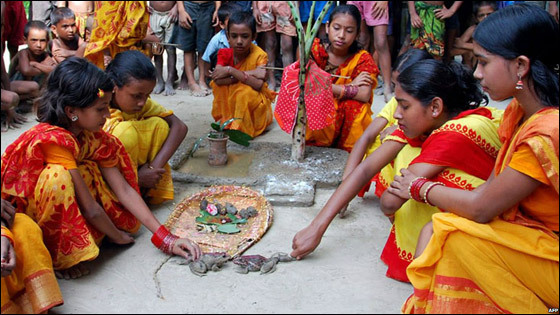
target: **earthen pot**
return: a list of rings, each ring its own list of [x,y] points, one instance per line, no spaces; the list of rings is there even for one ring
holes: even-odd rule
[[[230,137],[226,135],[222,138],[215,138],[208,136],[209,145],[209,149],[208,164],[212,166],[221,166],[226,165],[228,160],[227,149],[227,143]]]

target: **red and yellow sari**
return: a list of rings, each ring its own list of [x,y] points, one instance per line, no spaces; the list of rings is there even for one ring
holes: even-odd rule
[[[1,314],[36,314],[43,313],[56,306],[63,304],[63,298],[53,270],[51,257],[43,242],[43,238],[41,230],[35,222],[24,214],[16,213],[11,231],[7,230],[8,237],[13,241],[13,245],[16,255],[16,267],[10,275],[1,278]],[[3,227],[2,236],[6,232]]]
[[[212,115],[215,121],[222,123],[232,118],[242,118],[232,122],[227,129],[232,129],[239,130],[249,135],[253,138],[263,133],[272,122],[272,109],[271,105],[276,93],[268,89],[268,85],[265,81],[260,91],[256,91],[251,87],[241,82],[228,85],[217,85],[213,80],[210,84],[213,91],[214,99],[212,109]],[[241,71],[247,71],[254,70],[259,66],[263,66],[267,64],[268,60],[267,54],[257,45],[251,44],[249,55],[238,64],[233,64],[233,49],[229,48],[220,49],[218,53],[218,64],[224,66],[231,66]]]
[[[351,152],[353,146],[371,122],[373,113],[371,109],[373,98],[373,93],[368,103],[364,103],[354,100],[339,100],[335,97],[334,101],[336,112],[336,118],[335,123],[321,130],[312,130],[307,127],[306,134],[306,144],[313,146],[336,147]],[[351,56],[331,74],[350,78],[332,77],[333,84],[342,85],[349,84],[362,72],[369,72],[375,83],[371,88],[375,89],[377,82],[378,68],[370,54],[366,50],[361,50]],[[320,68],[328,72],[328,54],[325,48],[321,43],[319,39],[315,39],[311,51],[312,57]]]
[[[139,167],[154,160],[167,139],[170,130],[167,122],[163,118],[170,116],[174,112],[165,108],[150,98],[149,97],[140,113],[128,114],[118,109],[111,109],[111,115],[104,125],[104,130],[118,138],[124,146],[131,160],[135,171]],[[145,195],[148,197],[151,204],[157,204],[174,198],[174,191],[170,166],[167,162],[164,168],[165,172],[155,188],[148,190]]]
[[[407,313],[547,313],[550,308],[559,308],[559,251],[558,224],[559,188],[558,181],[559,165],[558,126],[559,112],[557,108],[549,108],[539,111],[519,126],[524,113],[515,99],[507,108],[498,132],[504,144],[498,155],[494,171],[497,176],[508,166],[538,180],[542,183],[531,195],[487,224],[480,224],[450,213],[437,214],[433,216],[433,235],[423,254],[411,263],[406,271],[414,288],[414,293],[404,304],[402,310]],[[528,158],[530,163],[524,163]]]
[[[2,157],[1,173],[2,177],[2,198],[17,203],[17,209],[22,210],[41,226],[43,233],[44,241],[52,257],[55,270],[66,269],[84,261],[92,260],[97,257],[99,250],[98,246],[104,235],[87,222],[82,215],[77,200],[71,175],[65,167],[54,162],[47,163],[45,153],[42,148],[45,145],[54,145],[64,148],[73,155],[79,170],[94,199],[101,205],[117,228],[134,234],[139,228],[141,223],[122,206],[102,176],[100,167],[117,166],[130,185],[138,191],[138,186],[135,171],[128,155],[119,140],[103,131],[93,133],[85,131],[77,138],[65,129],[44,123],[40,123],[24,133],[8,147]]]
[[[134,49],[139,50],[151,58],[151,51],[142,47],[141,40],[145,38],[148,29],[149,17],[147,9],[146,1],[95,1],[94,19],[91,36],[85,50],[84,57],[101,69],[105,69],[104,62],[104,50],[108,49],[113,59],[120,52]]]
[[[407,139],[408,143],[399,154],[392,165],[385,167],[379,175],[376,185],[376,192],[380,196],[392,181],[396,171],[416,163],[425,163],[447,167],[443,171],[431,179],[442,183],[449,187],[471,190],[484,183],[491,173],[501,144],[498,136],[497,129],[502,116],[502,111],[485,108],[480,108],[463,112],[437,129],[422,143],[417,140],[408,139],[399,129],[386,140],[399,141],[399,138]],[[431,220],[433,214],[443,210],[412,200],[407,200],[395,214],[394,222],[388,239],[380,258],[388,265],[387,276],[400,281],[408,282],[406,269],[413,259],[419,234],[423,226]]]

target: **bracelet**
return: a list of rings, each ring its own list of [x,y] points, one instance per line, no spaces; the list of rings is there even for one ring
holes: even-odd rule
[[[439,185],[444,186],[444,184],[440,182],[432,182],[426,189],[423,196],[424,200],[425,203],[433,207],[435,207],[435,205],[431,204],[428,199],[428,194],[430,190],[434,187]]]
[[[4,237],[8,238],[12,246],[13,247],[14,247],[14,243],[13,236],[12,232],[6,227],[5,226],[1,226],[1,236]]]
[[[348,87],[348,91],[346,93],[346,98],[348,99],[352,99],[357,95],[359,90],[358,86],[355,86],[351,84]]]
[[[424,201],[420,195],[420,190],[423,185],[430,180],[424,177],[417,177],[410,183],[408,188],[409,194],[410,199],[412,199],[419,202],[424,202]]]
[[[162,246],[159,249],[163,251],[165,254],[172,255],[173,253],[173,249],[175,242],[180,238],[170,233],[164,238]]]
[[[170,234],[171,234],[167,228],[163,225],[161,225],[158,229],[153,235],[151,239],[151,240],[155,247],[160,248],[163,243],[165,238]]]
[[[342,90],[341,91],[341,92],[338,97],[339,100],[342,100],[344,98],[346,91],[346,85],[344,85]]]

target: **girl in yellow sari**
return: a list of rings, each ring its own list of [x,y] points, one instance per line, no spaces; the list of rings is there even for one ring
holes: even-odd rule
[[[557,66],[560,53],[559,44],[546,39],[559,37],[558,25],[546,11],[534,6],[522,4],[508,7],[491,15],[480,24],[474,34],[474,53],[479,60],[475,75],[493,99],[500,100],[513,96],[514,100],[507,107],[499,132],[500,139],[504,144],[498,155],[492,176],[487,183],[472,191],[464,191],[443,187],[434,182],[418,180],[416,174],[403,169],[403,176],[397,176],[389,189],[393,193],[406,198],[408,187],[419,192],[411,194],[451,213],[433,215],[432,224],[425,227],[419,240],[415,259],[406,271],[414,287],[414,293],[403,306],[403,313],[548,313],[559,308],[559,176],[559,142],[558,112],[559,97]]]
[[[359,10],[354,5],[339,5],[332,12],[326,26],[328,38],[324,41],[315,38],[311,51],[312,57],[319,67],[327,72],[339,77],[333,77],[332,88],[336,113],[335,123],[321,130],[306,129],[306,144],[316,146],[336,147],[351,152],[354,145],[372,121],[371,105],[373,100],[372,90],[376,88],[379,70],[370,54],[365,50],[358,48],[357,38],[360,33],[361,17]]]
[[[1,314],[35,314],[44,313],[50,309],[63,303],[62,296],[53,270],[51,257],[44,244],[41,230],[35,222],[24,214],[16,213],[15,209],[7,200],[2,199],[1,210],[2,217],[1,274]]]
[[[213,91],[214,99],[212,109],[212,115],[215,121],[222,123],[233,118],[240,118],[229,125],[230,129],[239,130],[253,137],[261,135],[272,122],[272,112],[271,103],[275,96],[274,92],[268,89],[268,85],[264,81],[266,71],[258,66],[266,66],[268,59],[267,54],[260,48],[251,42],[256,39],[256,22],[251,14],[244,12],[237,12],[230,16],[227,27],[227,37],[231,48],[223,48],[218,51],[218,61],[215,70],[211,72],[212,81],[210,85]]]
[[[82,263],[96,258],[99,252],[98,246],[104,237],[117,244],[129,244],[135,242],[130,233],[137,232],[142,223],[153,233],[152,242],[166,253],[198,258],[200,251],[199,247],[187,239],[179,239],[161,225],[141,198],[134,169],[127,153],[118,139],[101,130],[110,112],[108,107],[112,96],[113,84],[110,78],[98,68],[81,58],[71,57],[62,62],[50,75],[45,89],[39,101],[38,116],[40,123],[24,133],[10,145],[2,156],[1,172],[2,176],[2,198],[16,204],[18,211],[23,211],[37,223],[42,230],[45,244],[53,258],[53,266],[58,276],[66,279],[79,277],[89,272]]]
[[[440,61],[430,59],[420,61],[403,70],[399,76],[395,91],[398,104],[394,117],[398,120],[399,128],[390,137],[392,141],[386,141],[372,154],[365,159],[341,184],[314,220],[294,236],[292,257],[302,258],[314,250],[319,244],[323,235],[336,214],[371,178],[380,168],[389,163],[398,152],[397,160],[405,143],[422,147],[420,154],[412,163],[414,168],[418,169],[427,177],[441,178],[450,186],[468,189],[483,182],[490,174],[500,144],[497,134],[497,119],[489,109],[477,107],[486,99],[476,81],[466,69],[455,62],[447,65]],[[406,239],[399,238],[395,240],[393,232],[389,238],[386,248],[381,257],[389,266],[388,276],[403,281],[407,281],[405,270],[413,255],[408,256],[408,252],[413,252],[420,230],[438,209],[433,207],[424,208],[406,205],[401,208],[406,199],[395,200],[387,199],[384,194],[381,200],[383,212],[395,222],[394,229]],[[398,252],[397,248],[406,248],[406,254]],[[400,208],[401,216],[396,217],[394,212]]]
[[[187,126],[169,110],[154,101],[149,97],[156,84],[156,70],[149,58],[137,51],[127,51],[118,54],[108,66],[106,72],[115,83],[114,96],[111,103],[111,116],[106,122],[104,126],[105,131],[115,136],[121,141],[130,157],[134,168],[137,172],[142,195],[152,204],[157,204],[174,198],[174,192],[171,171],[168,161],[184,139],[188,131]]]

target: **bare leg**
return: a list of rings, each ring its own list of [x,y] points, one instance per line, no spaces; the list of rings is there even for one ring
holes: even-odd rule
[[[292,37],[284,34],[281,34],[281,40],[282,62],[284,67],[288,66],[294,62]]]
[[[174,82],[177,78],[176,59],[176,50],[173,46],[166,49],[168,58],[167,61],[167,80],[165,83],[164,95],[166,96],[175,95],[176,93],[174,89]]]
[[[203,91],[196,81],[194,74],[195,65],[194,64],[194,60],[195,52],[194,51],[190,52],[186,52],[185,63],[185,69],[187,80],[188,89],[190,89],[192,95],[197,97],[206,96],[205,91]],[[184,82],[182,80],[181,84]]]
[[[419,257],[424,251],[428,244],[433,234],[433,226],[432,222],[428,222],[422,229],[419,235],[419,236],[414,257],[415,258]]]
[[[411,39],[410,34],[408,34],[406,35],[400,50],[399,51],[398,56],[402,55],[403,54],[410,48],[411,44]]]
[[[211,90],[206,83],[207,71],[207,63],[202,60],[202,54],[200,53],[198,54],[198,58],[199,78],[198,83],[202,91],[207,95],[211,94]]]
[[[360,33],[358,37],[358,41],[363,48],[363,49],[368,50],[369,50],[370,42],[370,35],[368,31],[368,27],[365,21],[363,19],[361,22]]]
[[[89,274],[90,273],[89,269],[84,266],[83,263],[80,263],[67,269],[61,270],[55,270],[55,274],[57,278],[62,279],[70,280],[71,279],[76,279]]]
[[[264,43],[265,50],[268,56],[268,62],[267,66],[271,67],[275,67],[276,53],[277,46],[276,35],[276,30],[272,30],[264,33]],[[268,85],[271,90],[276,90],[276,83],[273,70],[267,70],[268,81]]]
[[[163,55],[154,55],[154,62],[156,70],[156,85],[153,91],[154,94],[159,94],[164,90],[164,86],[163,73],[162,75],[163,69]]]
[[[391,82],[391,58],[387,38],[387,25],[379,25],[374,27],[374,41],[375,49],[378,54],[380,68],[384,83],[384,97],[385,103],[389,102],[392,93]]]
[[[2,121],[1,132],[5,132],[11,129],[19,128],[19,125],[27,121],[26,117],[20,114],[15,111],[15,107],[19,104],[20,99],[17,93],[11,91],[5,90],[1,90],[1,110],[6,114],[5,120]]]

